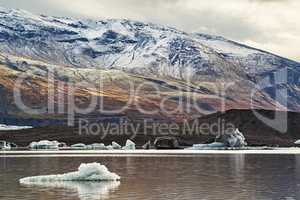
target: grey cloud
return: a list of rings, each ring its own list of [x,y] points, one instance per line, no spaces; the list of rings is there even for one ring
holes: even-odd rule
[[[59,9],[51,8],[47,7],[48,4],[47,1],[33,0],[26,0],[22,1],[18,0],[0,0],[0,6],[11,8],[27,10],[34,13],[39,14],[58,15],[65,15],[65,13],[59,11]]]

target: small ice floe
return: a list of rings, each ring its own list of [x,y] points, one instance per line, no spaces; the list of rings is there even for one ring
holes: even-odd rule
[[[100,143],[95,143],[90,145],[89,145],[85,148],[92,150],[107,150],[106,146],[104,145],[106,144]]]
[[[120,185],[120,181],[85,181],[87,182],[81,181],[31,181],[31,182],[25,179],[22,180],[24,181],[20,181],[21,185],[24,187],[35,187],[44,188],[63,189],[71,192],[68,193],[73,195],[71,196],[77,197],[77,195],[80,200],[98,200],[109,199],[111,192],[115,191]]]
[[[106,145],[107,150],[114,150],[112,145],[108,145],[107,147]]]
[[[210,144],[197,144],[193,145],[193,147],[186,149],[193,150],[220,150],[230,148],[242,148],[248,145],[247,144],[245,137],[237,128],[234,132],[221,135],[216,137],[215,142]]]
[[[0,124],[0,131],[4,131],[17,130],[30,129],[34,127],[30,126],[18,126],[10,125]]]
[[[0,141],[0,150],[10,150],[11,148],[11,147],[10,143],[9,143],[5,141]]]
[[[126,150],[135,150],[136,148],[136,144],[130,140],[127,140],[126,143],[126,145],[121,149]]]
[[[217,137],[216,140],[216,141],[224,143],[224,144],[226,147],[239,148],[247,146],[247,144],[246,140],[244,136],[239,130],[240,129],[236,129],[235,131],[231,133],[223,134]]]
[[[122,149],[122,146],[121,146],[117,143],[116,142],[112,142],[112,144],[107,146],[104,146],[106,145],[102,143],[100,144],[93,144],[88,146],[91,146],[91,149],[96,150],[118,150]]]
[[[77,171],[64,174],[54,175],[38,176],[23,178],[18,181],[22,184],[38,183],[43,182],[57,182],[72,181],[76,182],[92,181],[96,182],[105,181],[116,181],[120,180],[120,176],[116,174],[109,171],[106,166],[102,165],[98,163],[92,163],[88,164],[81,164]]]
[[[115,142],[112,142],[112,146],[114,150],[118,150],[122,149],[122,146]]]
[[[80,150],[87,150],[89,147],[86,145],[82,143],[78,143],[78,144],[71,145],[72,150],[73,149]]]
[[[112,142],[112,144],[106,146],[106,145],[102,143],[96,143],[88,145],[81,143],[75,144],[71,146],[71,149],[78,150],[123,150],[135,150],[135,143],[129,140],[127,140],[126,145],[123,147],[119,144],[116,142]]]
[[[300,140],[296,140],[298,141],[294,142],[295,145],[300,145]]]
[[[57,150],[61,147],[65,147],[66,145],[65,143],[61,143],[57,141],[53,141],[44,140],[37,142],[33,142],[29,145],[30,149],[41,150]]]
[[[77,143],[79,144],[75,144],[71,146],[71,149],[78,150],[107,150],[107,147],[102,143],[96,143],[88,145],[81,143]]]
[[[193,145],[193,147],[187,149],[194,150],[209,150],[213,149],[214,150],[219,149],[217,150],[221,149],[225,149],[225,145],[223,143],[216,142],[209,144],[197,144]]]

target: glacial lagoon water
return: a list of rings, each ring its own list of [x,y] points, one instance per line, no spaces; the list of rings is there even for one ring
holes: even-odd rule
[[[222,199],[239,200],[267,200],[271,199],[286,200],[300,199],[300,155],[246,155],[242,154],[222,155],[201,155],[162,157],[52,157],[0,157],[0,200],[55,200],[59,199],[68,200],[100,200],[104,199],[137,200],[202,200],[218,200]],[[19,185],[19,179],[24,177],[31,176],[53,174],[59,174],[76,170],[81,163],[98,162],[107,166],[109,170],[117,173],[122,178],[120,182],[102,182],[98,183],[88,182],[57,182],[29,185]]]

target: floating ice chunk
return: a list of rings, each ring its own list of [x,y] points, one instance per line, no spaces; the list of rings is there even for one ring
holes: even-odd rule
[[[193,145],[193,147],[187,149],[192,150],[211,150],[224,149],[225,147],[226,146],[222,143],[218,142],[213,142],[215,143],[207,144],[197,144]]]
[[[136,144],[130,140],[127,140],[126,143],[126,145],[121,149],[126,150],[135,150],[136,148]]]
[[[237,129],[233,132],[234,133],[220,135],[220,136],[216,138],[216,142],[217,141],[223,142],[226,147],[230,147],[239,148],[247,146],[247,143],[245,138],[243,134]]]
[[[57,141],[53,141],[43,140],[38,142],[33,142],[28,146],[32,149],[55,149],[53,150],[59,149],[60,143]]]
[[[97,182],[102,181],[115,181],[120,180],[120,176],[116,174],[109,171],[105,166],[98,163],[91,163],[89,164],[81,164],[77,171],[64,174],[55,175],[39,176],[23,178],[18,181],[22,184],[40,182],[71,181],[93,181]]]
[[[90,145],[91,147],[91,149],[96,150],[107,150],[106,146],[102,143],[98,144],[99,143],[97,143]]]
[[[209,144],[197,144],[193,145],[193,147],[186,149],[197,150],[215,150],[228,148],[241,148],[247,146],[247,143],[245,138],[243,134],[237,129],[233,132],[234,133],[219,135],[221,136],[216,137],[216,142]]]
[[[43,188],[48,187],[46,188],[63,189],[69,191],[73,194],[77,192],[78,198],[81,200],[98,200],[109,199],[110,197],[110,193],[114,191],[120,186],[120,182],[118,181],[93,182],[79,182],[63,181],[65,182],[60,181],[57,181],[53,182],[30,182],[22,183],[21,185],[25,187],[39,187]]]
[[[122,146],[115,142],[112,142],[112,145],[113,149],[118,150],[122,149]]]
[[[105,147],[107,148],[105,149],[110,150],[114,150],[113,146],[111,145],[109,145]]]
[[[75,144],[70,147],[72,148],[82,150],[88,149],[88,146],[84,144],[80,143],[76,144]]]
[[[298,141],[294,142],[295,145],[300,145],[300,140],[296,140]]]
[[[4,141],[0,141],[0,150],[10,150],[11,148],[11,146],[8,142]]]

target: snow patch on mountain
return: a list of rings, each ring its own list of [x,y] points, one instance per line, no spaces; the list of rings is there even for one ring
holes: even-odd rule
[[[289,97],[293,98],[293,109],[300,107],[299,86],[296,82],[300,76],[300,64],[291,60],[226,39],[222,37],[196,33],[189,33],[165,26],[123,19],[89,20],[83,20],[61,17],[52,17],[41,15],[36,15],[20,10],[12,10],[0,8],[0,54],[19,57],[43,62],[56,69],[64,75],[74,78],[72,74],[81,74],[93,81],[96,75],[85,70],[92,70],[117,71],[145,77],[165,78],[183,81],[188,80],[194,84],[234,82],[241,85],[250,91],[260,80],[278,70],[285,69],[289,71],[289,82],[286,87],[289,91]],[[37,75],[45,75],[45,71],[36,66],[30,65],[18,65],[13,67],[22,72],[33,72]],[[271,89],[278,86],[271,85],[265,92],[269,95],[261,95],[266,100],[268,96],[274,97]]]
[[[291,67],[296,66],[300,67],[298,63],[243,45],[234,42],[218,36],[213,36],[201,34],[188,33],[164,26],[127,20],[117,20],[113,19],[96,21],[90,20],[80,20],[68,18],[41,16],[35,15],[25,11],[19,10],[10,10],[1,8],[0,19],[0,52],[14,54],[43,60],[55,64],[71,65],[77,67],[112,69],[112,68],[119,69],[129,72],[143,74],[148,73],[171,76],[175,78],[184,79],[191,73],[201,75],[222,76],[227,71],[226,66],[230,66],[234,65],[241,66],[246,74],[253,74],[264,73],[285,66]]]

